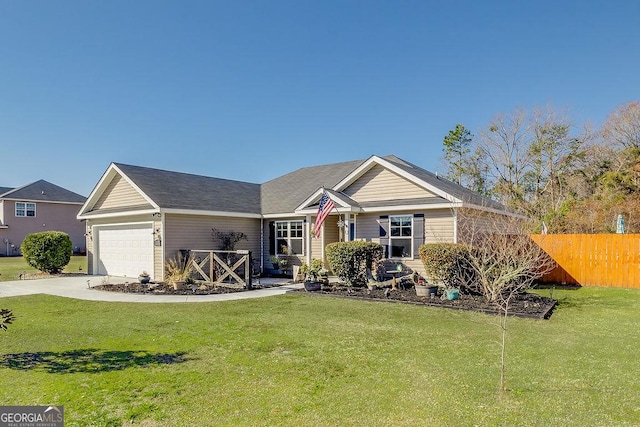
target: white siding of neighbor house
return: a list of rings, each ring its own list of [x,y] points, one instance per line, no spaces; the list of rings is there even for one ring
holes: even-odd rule
[[[116,175],[110,182],[105,190],[95,204],[93,208],[94,210],[129,206],[136,206],[145,205],[152,207],[141,194],[137,191],[124,179],[120,175]]]
[[[377,164],[343,191],[348,196],[360,202],[387,200],[407,199],[429,197],[434,197],[434,194]]]

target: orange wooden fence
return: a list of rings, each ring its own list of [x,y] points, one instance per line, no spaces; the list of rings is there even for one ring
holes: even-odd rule
[[[543,235],[537,234],[530,237],[557,262],[558,267],[553,271],[542,278],[542,282],[574,284],[585,286],[598,286],[636,288],[640,288],[640,234],[551,234]]]

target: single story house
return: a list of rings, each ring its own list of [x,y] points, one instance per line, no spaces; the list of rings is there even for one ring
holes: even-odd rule
[[[66,189],[43,180],[15,188],[0,187],[0,254],[5,256],[20,255],[20,245],[28,234],[45,231],[63,231],[69,235],[75,252],[82,253],[86,250],[85,225],[77,217],[78,212],[86,201],[85,197]]]
[[[287,256],[294,260],[292,264],[325,258],[324,250],[327,244],[339,241],[362,240],[381,243],[385,248],[387,257],[400,261],[416,271],[423,271],[417,248],[425,242],[455,242],[459,241],[457,209],[466,207],[497,215],[510,215],[503,206],[398,157],[373,155],[366,159],[302,168],[262,184],[251,183],[116,163],[110,164],[77,216],[86,223],[88,262],[88,273],[136,277],[143,271],[149,272],[155,280],[164,280],[164,262],[182,250],[204,250],[221,249],[212,237],[212,229],[246,234],[247,239],[239,241],[236,248],[250,251],[266,270],[269,266],[268,257],[275,255]],[[335,206],[316,237],[311,232],[318,210],[319,201],[325,190]]]

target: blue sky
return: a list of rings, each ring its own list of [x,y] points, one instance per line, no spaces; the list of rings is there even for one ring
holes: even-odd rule
[[[0,0],[0,186],[17,186],[43,179],[87,196],[112,161],[260,183],[305,166],[367,158],[373,154],[393,154],[433,171],[441,170],[442,138],[459,122],[477,134],[495,114],[547,105],[568,112],[574,123],[600,125],[608,113],[621,104],[640,98],[640,3],[636,1],[353,1],[349,0],[293,1],[132,1]]]

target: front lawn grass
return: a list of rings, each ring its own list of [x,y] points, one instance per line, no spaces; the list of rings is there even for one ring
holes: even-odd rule
[[[116,426],[129,424],[151,426],[503,426],[633,426],[640,421],[640,365],[637,361],[640,290],[587,288],[576,290],[554,290],[552,296],[561,302],[549,320],[510,319],[507,349],[507,393],[499,394],[499,330],[495,316],[436,308],[292,295],[219,303],[161,304],[89,302],[43,295],[1,298],[0,307],[12,309],[17,319],[7,332],[0,332],[0,401],[4,405],[64,405],[66,426]],[[547,297],[550,290],[539,290]]]
[[[31,274],[41,273],[38,270],[30,266],[25,262],[24,258],[20,256],[21,257],[0,257],[0,282],[7,281],[19,280],[22,273]],[[71,273],[85,273],[86,271],[87,260],[86,256],[72,256],[69,264],[65,267],[64,272]]]

